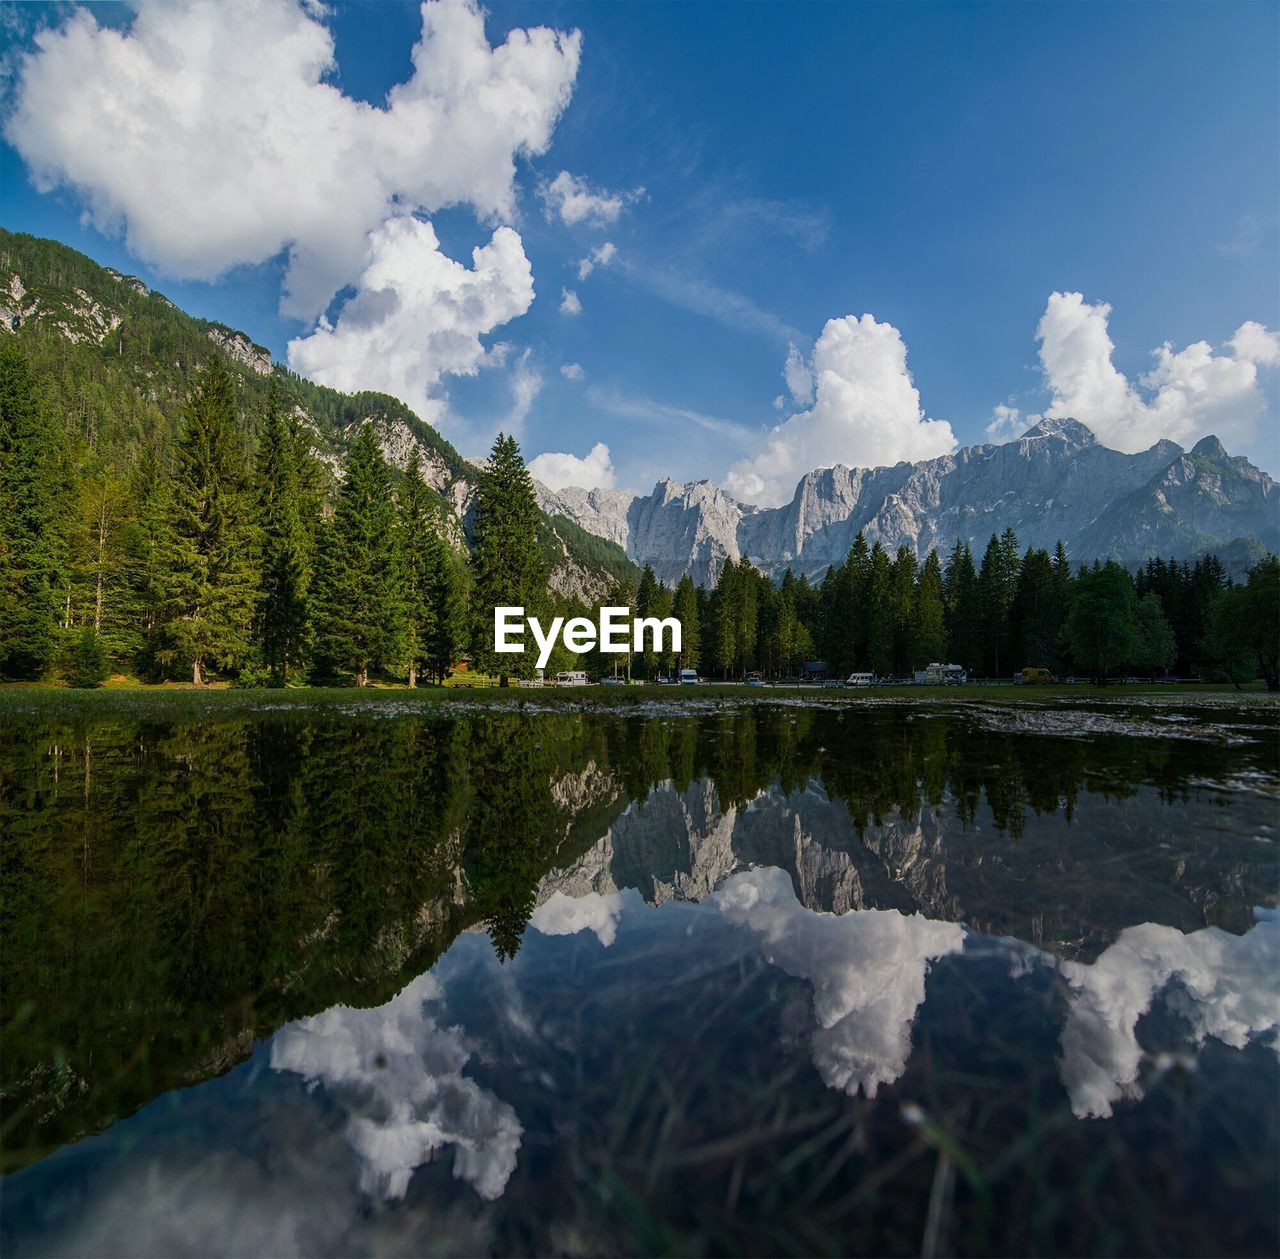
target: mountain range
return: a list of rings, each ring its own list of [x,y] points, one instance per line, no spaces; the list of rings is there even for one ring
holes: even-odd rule
[[[1133,455],[1107,449],[1082,422],[1045,419],[1013,442],[971,446],[929,461],[868,469],[839,465],[807,473],[785,506],[763,508],[737,500],[710,481],[660,481],[647,496],[611,489],[537,488],[543,519],[543,546],[555,591],[591,602],[603,598],[616,579],[635,577],[634,566],[648,563],[669,584],[688,572],[698,583],[713,584],[726,560],[745,557],[775,579],[788,568],[815,578],[844,559],[858,530],[892,551],[904,543],[920,556],[964,538],[979,554],[990,536],[1012,526],[1023,545],[1051,548],[1060,538],[1076,562],[1112,558],[1134,565],[1153,555],[1183,559],[1213,550],[1230,563],[1246,564],[1264,550],[1280,550],[1280,495],[1273,479],[1208,436],[1188,452],[1170,440]],[[105,267],[59,243],[0,230],[0,333],[18,337],[72,431],[100,458],[126,468],[145,442],[172,450],[194,378],[215,351],[226,356],[236,380],[251,445],[271,379],[280,380],[321,461],[337,476],[348,444],[363,424],[372,423],[386,458],[401,470],[416,447],[454,544],[466,544],[480,470],[401,401],[373,391],[346,395],[304,379],[272,361],[269,351],[235,328],[189,316],[139,278]]]
[[[668,583],[689,572],[698,582],[713,582],[724,562],[745,556],[768,575],[777,578],[788,568],[815,577],[843,561],[857,532],[893,551],[905,543],[921,558],[935,547],[945,551],[961,538],[980,554],[991,534],[1012,526],[1022,544],[1051,549],[1061,539],[1075,561],[1111,558],[1134,565],[1154,555],[1184,559],[1211,551],[1244,563],[1263,550],[1280,550],[1280,494],[1273,479],[1242,457],[1231,457],[1214,436],[1204,438],[1189,451],[1166,439],[1135,455],[1103,447],[1084,424],[1071,419],[1044,419],[1013,442],[971,446],[939,458],[872,469],[838,466],[815,470],[802,477],[789,504],[766,509],[737,501],[709,480],[680,484],[665,478],[646,496],[619,490],[539,489],[543,508],[623,547],[634,563],[648,563]]]

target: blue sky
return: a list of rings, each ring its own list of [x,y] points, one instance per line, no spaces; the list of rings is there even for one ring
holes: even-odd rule
[[[294,360],[333,382],[367,383],[407,394],[465,453],[479,453],[500,424],[515,425],[527,455],[609,450],[583,464],[542,462],[547,475],[646,490],[658,476],[714,479],[762,502],[788,497],[796,476],[817,463],[888,463],[1011,435],[1031,416],[1074,413],[1112,444],[1136,450],[1162,435],[1187,444],[1213,430],[1271,472],[1279,471],[1280,5],[488,5],[483,34],[494,48],[523,27],[582,32],[580,49],[534,89],[543,93],[545,145],[511,142],[500,160],[486,149],[483,124],[461,118],[473,98],[451,101],[448,167],[459,154],[484,151],[474,169],[400,188],[391,207],[351,214],[350,234],[332,247],[321,213],[297,230],[324,256],[308,279],[311,300],[280,314],[293,210],[272,197],[291,182],[305,187],[306,121],[263,116],[246,130],[300,137],[300,163],[260,173],[266,220],[228,243],[207,213],[210,188],[234,185],[238,139],[220,147],[217,170],[193,171],[182,161],[151,159],[181,137],[123,136],[134,121],[83,128],[106,100],[212,84],[203,104],[160,98],[133,113],[250,108],[225,79],[216,55],[196,66],[178,64],[171,85],[122,85],[105,40],[139,37],[131,9],[93,5],[96,30],[66,7],[9,9],[5,31],[7,138],[0,164],[4,226],[54,237],[120,269],[135,271],[190,311],[244,328],[284,362],[323,306],[338,334],[316,340]],[[414,75],[410,51],[423,32],[417,4],[338,5],[320,18],[297,11],[267,22],[265,6],[223,9],[244,42],[331,32],[334,62],[325,79],[347,99],[384,108],[389,90]],[[428,339],[456,274],[409,293],[395,289],[403,272],[445,257],[472,269],[471,253],[505,225],[502,256],[468,299],[484,304],[465,331],[472,348]],[[365,270],[357,245],[395,215],[431,222],[434,242],[402,233],[381,239],[383,268]],[[81,46],[42,51],[42,87],[21,58],[40,25],[83,24]],[[603,209],[573,223],[544,192],[562,171]],[[148,240],[145,195],[164,189],[169,221],[189,230],[182,245],[153,224]],[[347,211],[341,181],[299,193],[339,218]],[[128,187],[85,150],[121,144]],[[435,78],[444,83],[464,53],[441,40]],[[514,182],[504,207],[499,170],[515,145]],[[612,256],[580,279],[578,263],[608,242]],[[390,152],[423,134],[413,121],[401,124]],[[397,305],[402,326],[362,335]],[[59,75],[95,90],[60,92]],[[261,78],[289,57],[263,56]],[[429,173],[440,167],[439,149],[422,158]],[[423,336],[424,386],[413,338]]]

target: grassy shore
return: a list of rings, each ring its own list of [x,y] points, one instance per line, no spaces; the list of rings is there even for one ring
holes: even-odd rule
[[[544,708],[628,710],[652,706],[688,706],[692,711],[722,704],[760,703],[873,704],[890,701],[914,704],[987,704],[1030,705],[1156,699],[1169,703],[1241,701],[1250,703],[1267,702],[1268,694],[1259,682],[1237,691],[1230,684],[1126,685],[974,685],[955,687],[906,686],[857,689],[824,686],[707,684],[694,687],[655,685],[524,688],[487,686],[409,687],[384,683],[364,687],[253,689],[217,685],[198,687],[188,683],[149,685],[118,679],[96,690],[78,690],[55,684],[18,683],[0,684],[0,722],[5,713],[107,710],[118,707],[161,713],[204,711],[209,713],[300,708],[406,706],[425,712],[455,708]]]

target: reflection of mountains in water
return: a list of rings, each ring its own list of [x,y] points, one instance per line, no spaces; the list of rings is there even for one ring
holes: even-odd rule
[[[1188,800],[1171,810],[1143,791],[1123,801],[1087,793],[1076,798],[1069,825],[1062,813],[1031,818],[1016,841],[1000,831],[988,810],[964,821],[949,795],[908,814],[897,807],[877,821],[857,828],[844,803],[829,796],[819,781],[792,792],[769,786],[744,805],[721,807],[714,783],[705,778],[680,791],[668,781],[629,807],[570,869],[550,872],[541,883],[539,902],[559,890],[571,896],[635,887],[652,904],[672,899],[703,900],[733,873],[764,865],[786,870],[804,907],[840,914],[852,909],[892,908],[942,921],[962,922],[987,934],[1012,936],[1069,958],[1094,958],[1127,926],[1154,922],[1188,932],[1210,923],[1241,933],[1252,923],[1252,906],[1275,899],[1271,847],[1221,829],[1221,809],[1211,802]]]

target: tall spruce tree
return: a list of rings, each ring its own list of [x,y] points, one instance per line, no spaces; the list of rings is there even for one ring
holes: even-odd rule
[[[983,659],[979,581],[969,544],[963,540],[957,540],[944,572],[944,591],[951,660],[974,672],[982,667]]]
[[[429,628],[425,656],[428,667],[438,684],[442,684],[461,652],[466,640],[467,611],[463,586],[463,575],[455,558],[440,532],[433,529],[427,541],[426,571],[428,584]]]
[[[673,614],[681,623],[681,651],[676,665],[682,669],[698,669],[700,656],[701,632],[698,592],[687,572],[679,579],[673,601]]]
[[[257,642],[276,685],[283,685],[290,669],[301,666],[309,638],[309,598],[313,572],[313,543],[306,496],[306,462],[309,458],[294,422],[285,418],[278,385],[272,381],[255,468],[254,484],[261,535],[261,593],[257,621]]]
[[[53,661],[58,645],[61,580],[66,558],[62,524],[66,513],[65,488],[61,466],[61,434],[40,403],[26,358],[14,343],[0,345],[0,677],[35,678]]]
[[[500,674],[505,684],[507,677],[532,677],[537,658],[533,652],[497,654],[494,648],[494,609],[499,606],[523,607],[529,615],[539,612],[547,593],[547,574],[539,546],[539,514],[532,481],[515,438],[499,433],[480,479],[473,536],[472,567],[473,663],[484,672]]]
[[[407,626],[402,564],[390,470],[381,452],[371,424],[365,423],[351,446],[332,520],[322,535],[317,570],[315,609],[317,662],[321,671],[351,673],[358,687],[367,686],[370,668],[385,668],[403,657]]]
[[[189,663],[194,683],[204,684],[210,663],[226,669],[244,661],[249,653],[259,584],[258,540],[240,436],[233,382],[221,358],[215,358],[206,370],[185,410],[185,425],[178,451],[168,548],[162,579],[163,630],[170,662],[177,657]]]
[[[912,637],[914,656],[913,662],[916,668],[935,662],[942,663],[947,650],[944,609],[942,567],[936,550],[931,549],[920,572],[914,598]]]
[[[403,564],[407,632],[405,649],[410,689],[416,686],[419,667],[427,662],[433,627],[434,604],[431,596],[434,567],[440,557],[432,542],[436,535],[433,510],[427,486],[423,477],[419,452],[416,445],[411,454],[399,492],[399,514],[400,542]]]
[[[146,445],[142,450],[129,478],[132,524],[126,543],[131,581],[131,600],[136,615],[134,655],[137,666],[144,674],[153,676],[160,671],[159,653],[165,649],[162,634],[166,564],[170,553],[170,532],[173,518],[171,481],[163,473],[154,445]]]

